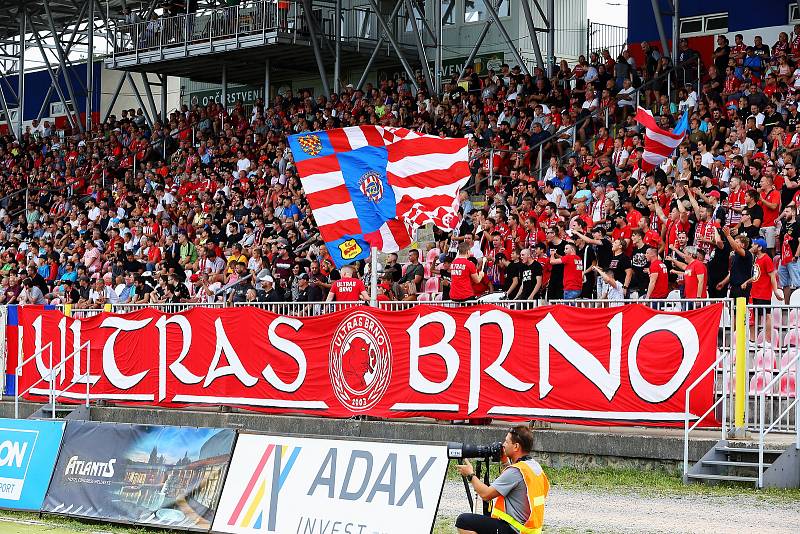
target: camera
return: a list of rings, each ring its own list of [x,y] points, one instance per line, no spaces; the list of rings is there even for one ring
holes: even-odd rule
[[[502,447],[503,443],[498,441],[493,443],[477,445],[477,444],[454,442],[447,443],[448,457],[450,459],[478,458],[485,459],[490,459],[499,462],[503,451]]]

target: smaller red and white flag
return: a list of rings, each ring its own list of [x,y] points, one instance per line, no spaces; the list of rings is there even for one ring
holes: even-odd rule
[[[651,113],[639,107],[636,116],[636,121],[645,127],[645,135],[643,159],[641,167],[645,172],[652,170],[666,160],[683,141],[688,127],[688,113],[684,112],[683,116],[678,122],[674,130],[670,132],[659,127]]]

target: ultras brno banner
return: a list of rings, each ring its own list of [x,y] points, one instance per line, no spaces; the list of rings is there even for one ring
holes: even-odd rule
[[[446,446],[298,438],[247,434],[240,433],[213,527],[214,532],[241,533],[278,533],[401,534],[431,532],[448,463]]]
[[[24,354],[33,354],[52,342],[54,364],[89,341],[91,358],[91,396],[95,399],[165,406],[226,404],[274,412],[298,412],[333,417],[348,417],[360,414],[387,418],[423,415],[444,419],[489,418],[515,420],[542,419],[621,424],[683,425],[685,389],[714,363],[722,303],[680,313],[657,312],[640,304],[602,310],[553,305],[522,312],[491,306],[449,308],[422,305],[399,312],[362,307],[306,318],[276,315],[257,308],[196,308],[171,316],[149,308],[123,315],[103,314],[85,319],[68,318],[58,312],[35,309],[20,311]],[[83,382],[86,371],[85,350],[56,372],[56,392],[64,391],[72,381]],[[710,374],[691,394],[690,418],[703,413],[712,405],[714,377]],[[50,377],[48,354],[27,365],[20,380],[23,388],[43,377]],[[80,400],[86,395],[79,384],[59,397]],[[46,382],[32,392],[42,396],[47,394]]]
[[[0,508],[20,510],[39,511],[49,485],[60,446],[65,424],[63,421],[0,419]]]
[[[67,426],[61,451],[42,510],[51,513],[133,524],[168,527],[180,530],[208,531],[211,527],[234,444],[235,431],[224,429],[138,425],[70,421]]]

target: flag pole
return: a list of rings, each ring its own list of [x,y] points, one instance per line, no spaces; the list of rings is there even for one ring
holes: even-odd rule
[[[377,286],[378,282],[377,269],[377,257],[378,251],[377,247],[372,246],[371,251],[370,286],[370,305],[373,307],[377,307]]]

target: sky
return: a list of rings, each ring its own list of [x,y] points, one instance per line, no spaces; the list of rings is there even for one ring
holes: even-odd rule
[[[645,0],[587,0],[587,14],[590,21],[603,24],[609,24],[619,26],[627,26],[627,9],[628,1],[647,1]]]

